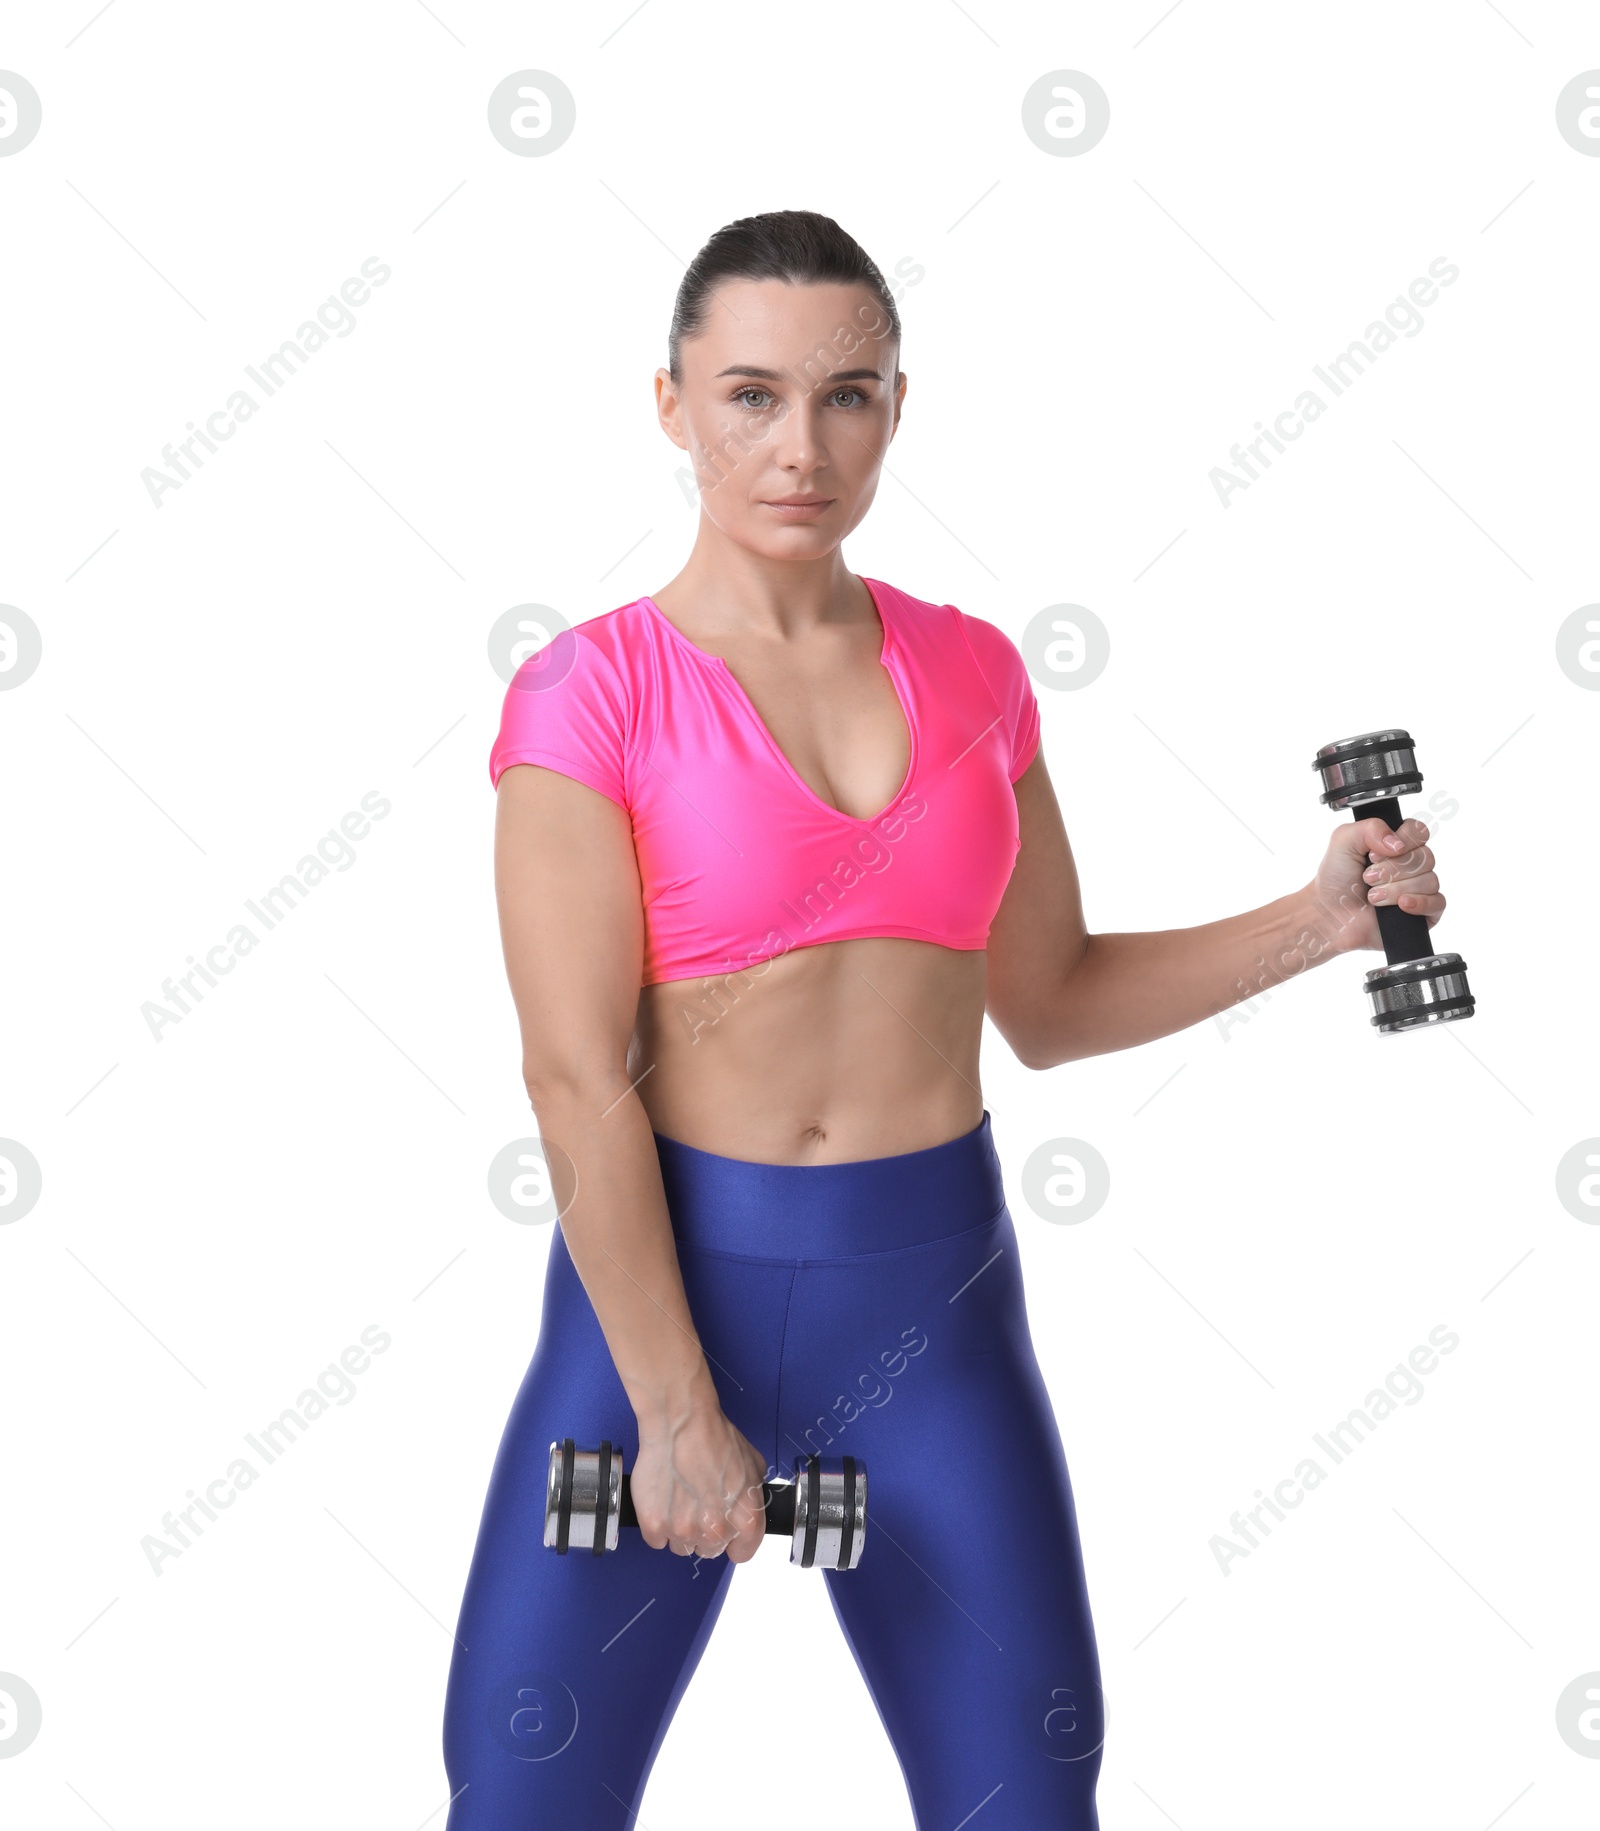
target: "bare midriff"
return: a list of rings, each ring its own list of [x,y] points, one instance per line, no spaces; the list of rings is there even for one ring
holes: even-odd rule
[[[895,937],[871,937],[801,947],[740,973],[644,986],[627,1069],[655,1133],[718,1155],[774,1164],[822,1164],[886,1156],[932,1147],[974,1130],[984,1117],[978,1067],[986,987],[987,954]]]

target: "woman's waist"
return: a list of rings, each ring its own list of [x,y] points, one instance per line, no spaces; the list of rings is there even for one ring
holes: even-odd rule
[[[914,1064],[915,1072],[897,1072],[893,1063],[877,1064],[867,1071],[842,1063],[833,1074],[797,1071],[793,1062],[764,1072],[726,1073],[709,1061],[696,1064],[696,1074],[673,1073],[676,1064],[662,1063],[636,1087],[653,1132],[723,1158],[784,1167],[819,1167],[913,1153],[956,1138],[976,1128],[984,1110],[980,1089],[933,1057],[934,1075],[922,1061]]]
[[[848,1048],[868,1042],[881,1052],[910,1024],[936,1037],[945,1053],[966,1053],[981,1033],[988,975],[985,949],[948,947],[935,939],[878,933],[801,942],[779,955],[746,968],[709,969],[642,985],[638,1009],[639,1036],[651,1054],[728,1054],[759,1062],[766,1069],[808,1048],[807,1039],[829,1038],[826,1056],[834,1064],[848,1063]]]
[[[757,977],[671,982],[643,990],[628,1070],[655,1130],[727,1156],[785,1164],[864,1158],[920,1148],[972,1129],[983,1109],[978,1085],[986,977],[984,955],[880,938],[800,948]]]
[[[940,1143],[914,1150],[843,1161],[803,1163],[760,1162],[713,1153],[657,1132],[654,1136],[675,1238],[693,1248],[786,1262],[857,1257],[919,1245],[986,1224],[1006,1205],[1001,1170],[986,1109],[978,1125]]]

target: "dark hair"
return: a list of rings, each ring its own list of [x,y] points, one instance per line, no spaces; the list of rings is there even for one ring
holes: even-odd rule
[[[668,342],[669,370],[675,381],[681,378],[680,357],[681,343],[704,328],[709,299],[720,281],[735,278],[777,279],[790,283],[860,283],[874,292],[888,326],[877,333],[901,340],[901,324],[894,300],[879,268],[862,248],[834,219],[813,211],[784,210],[738,219],[715,231],[689,264],[677,293]]]

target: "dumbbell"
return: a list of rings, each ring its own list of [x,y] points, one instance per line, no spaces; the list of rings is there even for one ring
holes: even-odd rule
[[[843,1570],[856,1568],[864,1545],[867,1485],[866,1465],[857,1458],[827,1459],[811,1454],[796,1458],[793,1480],[761,1483],[767,1533],[789,1535],[790,1563]],[[578,1449],[572,1438],[550,1444],[543,1544],[563,1555],[575,1547],[596,1553],[617,1548],[619,1526],[638,1527],[620,1447],[602,1439],[598,1449]]]
[[[1388,966],[1368,971],[1364,984],[1373,1004],[1372,1024],[1383,1034],[1467,1018],[1474,1014],[1475,1002],[1466,978],[1466,964],[1459,954],[1434,952],[1426,917],[1381,903],[1375,909]],[[1417,766],[1412,737],[1403,729],[1384,729],[1323,745],[1311,766],[1320,773],[1325,788],[1319,800],[1334,811],[1350,808],[1355,819],[1378,816],[1394,831],[1403,823],[1398,796],[1419,792],[1423,778]]]

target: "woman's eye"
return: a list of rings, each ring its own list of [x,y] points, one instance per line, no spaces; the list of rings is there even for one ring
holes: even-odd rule
[[[752,384],[736,390],[730,399],[748,412],[773,412],[778,406],[770,391]],[[835,389],[828,398],[835,405],[851,409],[867,404],[870,398],[860,389],[852,386]]]

